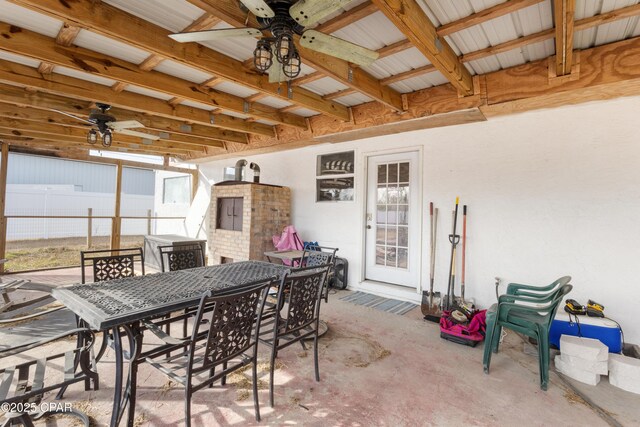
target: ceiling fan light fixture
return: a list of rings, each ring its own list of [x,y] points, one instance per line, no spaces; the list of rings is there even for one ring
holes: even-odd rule
[[[266,73],[271,66],[273,61],[273,55],[271,49],[270,44],[267,40],[263,39],[258,41],[256,49],[254,51],[254,65],[257,70],[262,73]]]
[[[112,134],[110,130],[106,130],[102,135],[102,145],[105,147],[110,147],[112,143]]]
[[[98,140],[97,133],[94,129],[91,129],[87,134],[87,142],[90,144],[95,144],[97,141]]]
[[[294,79],[294,78],[298,77],[301,71],[301,60],[300,56],[297,51],[292,54],[288,56],[283,64],[283,72],[286,77],[290,79]]]
[[[279,62],[284,63],[290,55],[297,51],[296,50],[293,39],[293,35],[288,31],[284,31],[277,36],[275,44],[275,54]]]

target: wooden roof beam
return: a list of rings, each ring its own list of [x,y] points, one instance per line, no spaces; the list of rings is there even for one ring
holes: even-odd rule
[[[437,34],[443,37],[483,23],[488,21],[514,12],[540,3],[546,0],[507,0],[507,1],[477,12],[470,15],[443,25],[437,28]]]
[[[316,30],[328,34],[330,34],[358,21],[378,11],[378,7],[368,0],[363,3],[321,24],[314,28]]]
[[[2,95],[0,99],[0,105],[7,104],[38,110],[48,111],[55,110],[81,116],[87,117],[93,103],[89,101],[74,99],[51,94],[31,91],[15,86],[0,83],[0,91]],[[227,141],[231,140],[223,130],[222,134],[218,129],[169,118],[154,116],[115,107],[109,112],[121,120],[137,120],[150,130],[169,133],[172,138],[177,135],[215,141]],[[60,115],[60,120],[64,119],[65,115]]]
[[[561,76],[566,75],[571,73],[573,58],[573,44],[574,24],[575,0],[554,0],[555,49],[556,51],[556,75]]]
[[[0,23],[0,32],[3,36],[0,41],[0,49],[51,63],[113,79],[118,81],[113,88],[118,93],[127,84],[132,84],[180,98],[243,114],[252,115],[278,123],[305,128],[307,124],[300,116],[279,113],[275,108],[263,105],[247,106],[243,98],[211,89],[195,83],[155,71],[142,71],[135,64],[79,47],[58,47],[53,39],[22,28]],[[263,125],[256,127],[237,122],[231,122],[230,130],[249,132],[254,128],[262,132],[269,132]]]
[[[247,134],[214,127],[209,123],[212,119],[211,114],[207,111],[184,106],[171,107],[163,101],[149,97],[128,92],[115,93],[109,87],[93,84],[89,82],[60,75],[52,74],[50,79],[43,79],[35,69],[18,64],[0,63],[0,82],[23,87],[30,87],[48,93],[63,96],[70,96],[87,101],[97,101],[145,114],[150,114],[167,118],[197,123],[210,129],[209,133],[211,137],[220,140],[230,140],[243,143],[247,141]],[[213,120],[227,120],[227,116],[221,116]],[[2,98],[6,98],[4,92]],[[112,110],[112,114],[117,114]]]
[[[341,83],[376,100],[397,111],[403,110],[401,97],[399,93],[390,88],[382,86],[378,80],[360,68],[353,66],[346,61],[302,47],[299,43],[299,37],[295,35],[296,45],[303,62]],[[235,0],[187,0],[191,3],[219,17],[230,25],[237,27],[249,26],[256,28],[261,27],[252,15],[247,23],[247,14],[242,11]],[[334,29],[342,25],[347,25],[348,18],[338,24],[332,24]],[[348,16],[355,16],[362,10],[358,9],[352,14],[348,11]],[[366,6],[367,10],[373,6]]]
[[[372,0],[380,9],[394,24],[449,81],[460,93],[466,96],[474,93],[472,76],[459,60],[444,38],[438,36],[435,27],[415,0]]]
[[[63,137],[70,137],[77,138],[86,142],[87,132],[90,128],[79,128],[58,123],[42,122],[30,120],[0,117],[0,127],[8,128],[18,131],[46,133]],[[188,144],[160,140],[154,141],[145,139],[140,137],[127,135],[114,132],[114,144],[130,144],[141,145],[147,147],[152,147],[182,151],[202,151],[205,146],[196,146]],[[222,143],[218,142],[214,147],[222,147]]]
[[[329,101],[324,100],[318,95],[302,88],[295,88],[291,94],[280,89],[280,85],[268,82],[268,77],[242,70],[241,62],[216,51],[195,43],[181,44],[169,38],[170,31],[121,10],[103,2],[89,2],[49,0],[11,0],[11,2],[30,9],[65,21],[108,37],[130,44],[139,48],[214,75],[219,76],[231,81],[323,113],[345,120],[349,120],[349,112],[345,106]]]

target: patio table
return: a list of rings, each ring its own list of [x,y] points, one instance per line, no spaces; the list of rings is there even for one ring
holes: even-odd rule
[[[53,289],[52,295],[93,329],[103,331],[112,330],[116,362],[116,372],[113,410],[110,425],[114,427],[118,425],[127,407],[129,411],[128,426],[133,424],[135,405],[134,397],[130,395],[131,369],[123,388],[123,370],[125,355],[122,346],[123,331],[129,343],[129,360],[135,360],[141,352],[143,330],[140,326],[141,321],[197,305],[205,292],[212,290],[231,290],[253,281],[275,277],[281,278],[289,267],[257,261],[240,262],[162,273],[118,279],[105,282],[72,285]]]

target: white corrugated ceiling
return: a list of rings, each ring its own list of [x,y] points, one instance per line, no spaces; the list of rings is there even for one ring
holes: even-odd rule
[[[537,4],[447,36],[447,40],[457,54],[465,54],[549,29],[553,27],[552,0],[545,0]],[[170,32],[181,31],[206,13],[185,0],[103,0],[107,3],[159,26]],[[403,34],[380,12],[376,12],[335,32],[336,36],[372,49],[379,49],[404,39]],[[469,62],[464,64],[472,74],[482,74],[554,55],[554,39],[545,41]],[[503,2],[503,0],[417,0],[429,18],[438,26],[460,19]],[[574,44],[578,50],[640,35],[640,17],[631,17],[575,33]],[[0,0],[0,20],[55,38],[63,22],[10,3],[6,0]],[[81,30],[74,43],[80,46],[137,64],[141,63],[150,53],[86,30]],[[374,77],[380,79],[428,65],[429,61],[414,47],[379,60],[364,69]],[[576,20],[637,4],[640,0],[576,0]],[[255,38],[211,42],[203,44],[237,60],[244,61],[251,57],[255,46]],[[215,76],[170,60],[165,60],[155,67],[155,71],[167,74],[199,84]],[[446,79],[437,71],[393,83],[390,87],[399,92],[404,93],[446,83]],[[322,96],[343,90],[348,87],[331,78],[326,77],[301,86]],[[215,86],[216,90],[242,97],[252,96],[258,91],[234,83],[224,82]],[[55,72],[106,85],[113,84],[112,80],[56,66]],[[36,67],[41,62],[0,51],[0,59]],[[334,100],[349,106],[371,101],[368,97],[354,93]],[[126,90],[165,100],[173,96],[130,85]],[[257,102],[277,108],[288,107],[291,103],[275,97],[266,97]],[[341,13],[367,1],[355,0],[320,22],[326,22]],[[311,110],[300,108],[290,112],[304,116],[318,114]],[[301,76],[315,72],[313,68],[303,63]],[[182,103],[196,108],[211,109],[208,105],[186,102]],[[219,23],[216,28],[230,27],[225,23]],[[286,93],[286,84],[281,89]]]

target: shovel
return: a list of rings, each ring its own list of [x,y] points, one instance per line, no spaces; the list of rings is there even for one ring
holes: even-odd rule
[[[433,292],[434,284],[435,256],[436,244],[436,235],[437,225],[438,209],[433,207],[433,202],[430,203],[430,236],[431,240],[430,251],[430,291],[423,291],[421,310],[424,316],[424,319],[435,322],[439,322],[441,316],[441,312],[440,308],[441,304],[441,292]]]

